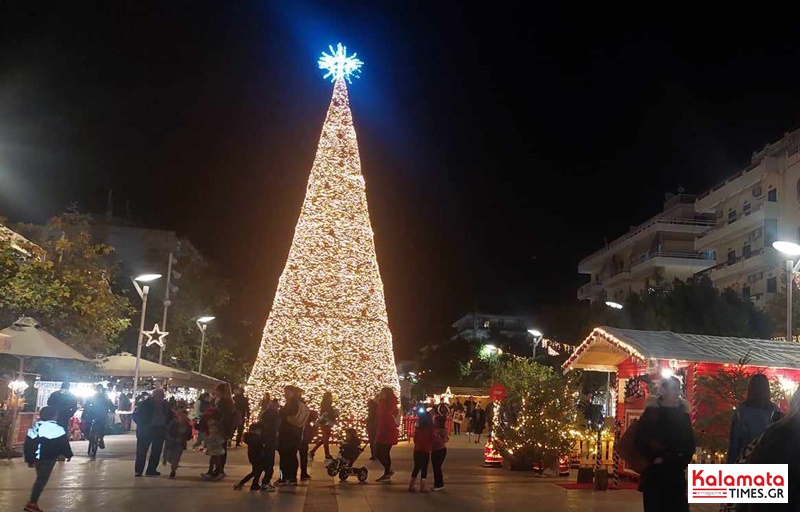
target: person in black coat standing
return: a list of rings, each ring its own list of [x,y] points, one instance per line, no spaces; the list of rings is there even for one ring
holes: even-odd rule
[[[69,423],[77,408],[77,399],[70,391],[70,382],[63,382],[59,391],[52,393],[48,399],[47,405],[54,408],[56,412],[56,422],[67,432],[68,438],[70,434]]]
[[[291,419],[297,415],[302,405],[297,396],[297,389],[293,386],[286,386],[284,390],[285,404],[280,410],[280,422],[278,440],[278,451],[280,455],[280,463],[281,476],[276,485],[297,485],[297,474],[299,465],[298,454],[302,438],[302,427],[293,424]]]
[[[150,476],[161,476],[157,469],[166,435],[167,426],[172,419],[172,412],[164,398],[164,391],[158,388],[152,392],[151,396],[142,402],[137,408],[133,415],[133,419],[137,425],[137,440],[135,466],[135,476],[140,477],[145,471],[145,463],[148,451],[151,451],[145,475]]]

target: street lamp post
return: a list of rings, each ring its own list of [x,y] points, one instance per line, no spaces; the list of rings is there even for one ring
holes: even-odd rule
[[[205,335],[208,323],[216,318],[213,316],[203,316],[197,319],[196,323],[201,332],[201,342],[198,373],[202,374],[203,360],[204,349]]]
[[[793,277],[800,269],[800,258],[796,263],[791,259],[787,259],[786,263],[787,279],[787,289],[786,340],[793,341],[792,310]],[[786,241],[777,241],[772,244],[775,249],[784,254],[791,257],[795,257],[800,256],[800,247],[797,243]]]
[[[142,305],[141,316],[138,335],[133,387],[133,397],[132,406],[135,404],[138,388],[142,344],[146,313],[147,303],[147,299],[149,292],[149,285],[140,286],[139,283],[148,283],[156,280],[160,278],[161,274],[144,274],[131,279],[137,292],[142,300]]]
[[[536,329],[529,329],[528,332],[533,337],[532,346],[532,356],[535,361],[536,355],[536,349],[538,345],[543,339],[543,333]]]

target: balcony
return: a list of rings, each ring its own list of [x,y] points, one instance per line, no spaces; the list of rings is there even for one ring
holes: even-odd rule
[[[700,251],[714,248],[721,241],[736,237],[763,226],[766,219],[777,219],[778,210],[777,203],[769,202],[764,202],[758,209],[749,213],[742,213],[734,220],[730,220],[695,240],[695,249]]]
[[[613,241],[604,248],[593,253],[579,262],[578,268],[580,273],[590,273],[588,269],[601,263],[600,258],[607,256],[634,242],[643,235],[654,232],[662,232],[685,233],[696,235],[700,235],[713,228],[716,224],[714,220],[670,218],[654,218],[639,226]]]
[[[632,272],[639,272],[651,267],[689,267],[695,272],[699,272],[711,268],[714,264],[714,260],[710,252],[659,251],[644,253],[638,262],[631,267]]]
[[[754,251],[747,257],[741,256],[732,261],[727,261],[722,263],[711,269],[709,276],[712,281],[716,283],[743,274],[753,272],[768,265],[764,248]]]
[[[581,286],[578,290],[577,296],[578,300],[590,300],[601,295],[603,291],[603,287],[601,283],[598,283],[588,283]]]

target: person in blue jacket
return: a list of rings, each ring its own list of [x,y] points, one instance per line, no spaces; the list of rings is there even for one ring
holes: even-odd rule
[[[55,407],[47,406],[41,409],[40,418],[28,431],[24,445],[24,458],[28,466],[36,469],[36,479],[33,485],[29,501],[23,509],[27,512],[41,512],[37,502],[49,479],[58,458],[63,457],[68,461],[72,458],[73,454],[70,447],[67,431],[56,420],[58,411]]]
[[[735,463],[743,449],[771,424],[783,416],[780,410],[771,400],[769,381],[764,374],[754,374],[748,384],[746,400],[736,408],[731,421],[727,462],[729,464]]]

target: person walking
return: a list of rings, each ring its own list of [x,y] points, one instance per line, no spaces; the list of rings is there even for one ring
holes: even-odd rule
[[[244,427],[249,420],[251,410],[249,400],[244,393],[244,387],[237,387],[234,393],[233,398],[234,407],[236,412],[236,434],[235,447],[240,448],[244,431]]]
[[[247,446],[248,461],[251,466],[251,471],[244,478],[234,485],[234,489],[239,490],[243,488],[245,484],[252,479],[253,481],[250,487],[251,492],[261,488],[261,476],[264,470],[264,440],[262,436],[263,426],[260,422],[255,422],[249,426],[248,432],[244,436],[244,441]]]
[[[695,450],[695,442],[687,402],[680,397],[681,383],[676,377],[662,378],[658,385],[657,394],[647,398],[645,411],[639,419],[634,443],[638,451],[650,463],[641,474],[639,489],[643,494],[643,512],[689,512],[685,472]]]
[[[727,459],[728,464],[735,463],[744,448],[771,424],[783,417],[780,409],[771,400],[769,381],[764,374],[755,374],[749,379],[746,400],[736,408],[731,421]]]
[[[375,481],[380,482],[385,482],[390,481],[395,472],[392,469],[392,464],[390,452],[392,447],[398,443],[398,429],[399,425],[398,412],[398,401],[393,389],[388,387],[381,390],[377,403],[376,421],[376,434],[375,439],[376,457],[384,468],[384,474]]]
[[[432,450],[431,455],[431,460],[434,476],[434,480],[433,491],[438,491],[444,489],[444,483],[442,467],[447,454],[447,450],[446,445],[449,440],[449,433],[446,424],[446,417],[442,416],[438,416],[434,418],[434,433]]]
[[[170,465],[170,471],[169,478],[174,478],[188,440],[192,438],[192,429],[186,408],[186,404],[182,402],[178,402],[175,408],[172,409],[173,414],[172,421],[167,425],[164,449],[164,463]]]
[[[228,447],[235,430],[235,424],[236,414],[229,384],[224,382],[217,385],[214,391],[215,403],[214,407],[216,411],[215,415],[216,423],[220,433],[225,439],[223,446],[224,452],[217,461],[217,475],[223,477],[227,475],[224,470],[227,461]]]
[[[333,459],[330,453],[329,444],[332,430],[335,425],[338,418],[338,412],[333,406],[333,398],[331,392],[325,392],[321,402],[319,414],[319,426],[322,437],[308,454],[313,461],[313,459],[317,450],[321,445],[324,449],[325,457],[326,461]]]
[[[70,436],[70,427],[69,429],[70,420],[77,410],[77,398],[70,392],[70,383],[66,381],[61,384],[60,390],[53,392],[48,399],[47,405],[53,407],[56,412],[56,421]]]
[[[260,421],[262,425],[262,436],[264,449],[263,468],[264,475],[261,488],[261,492],[273,492],[275,489],[272,483],[272,479],[274,470],[275,454],[277,447],[279,426],[280,420],[277,401],[269,400],[269,395],[266,396],[266,405],[262,405]]]
[[[477,402],[475,401],[473,396],[469,396],[464,404],[464,409],[466,424],[466,430],[468,434],[473,432],[472,427],[472,420],[475,408]]]
[[[416,486],[417,476],[420,476],[419,492],[427,492],[427,473],[434,441],[434,434],[433,421],[429,412],[420,412],[417,418],[417,422],[414,435],[414,447],[413,458],[414,464],[408,489],[411,493],[416,491]]]
[[[293,386],[285,386],[284,391],[285,404],[279,411],[280,423],[278,437],[278,450],[280,457],[279,465],[280,469],[280,476],[275,485],[279,486],[284,485],[297,486],[298,461],[298,453],[302,439],[302,429],[308,416],[301,418],[301,408],[306,406],[300,402],[297,396],[297,389]]]
[[[480,403],[476,403],[475,408],[473,412],[472,419],[472,432],[477,436],[475,441],[476,445],[480,443],[480,439],[486,424],[486,412],[482,408]]]
[[[454,435],[460,435],[461,431],[461,426],[464,421],[465,417],[464,410],[464,406],[460,402],[457,397],[451,409],[451,415]]]
[[[205,480],[213,480],[218,479],[224,476],[223,469],[223,458],[227,453],[227,444],[229,441],[229,437],[225,436],[217,421],[211,420],[208,426],[208,432],[204,440],[205,453],[210,457],[208,471],[200,476]]]
[[[172,418],[172,412],[164,398],[164,389],[157,389],[152,392],[151,396],[143,401],[136,409],[133,415],[133,420],[137,425],[136,435],[137,439],[136,447],[135,476],[140,477],[145,471],[145,463],[149,450],[150,454],[145,475],[150,476],[161,476],[157,469],[165,438],[167,426]]]
[[[56,421],[57,415],[57,408],[47,405],[40,410],[40,419],[28,431],[24,445],[24,459],[28,466],[36,469],[36,476],[28,502],[24,508],[24,512],[42,512],[38,505],[38,501],[49,479],[57,460],[62,457],[67,461],[71,460],[73,454],[70,447],[67,431]]]
[[[370,460],[372,461],[376,460],[375,453],[376,455],[375,440],[377,428],[377,403],[375,399],[369,398],[367,405],[367,432],[370,451]]]

